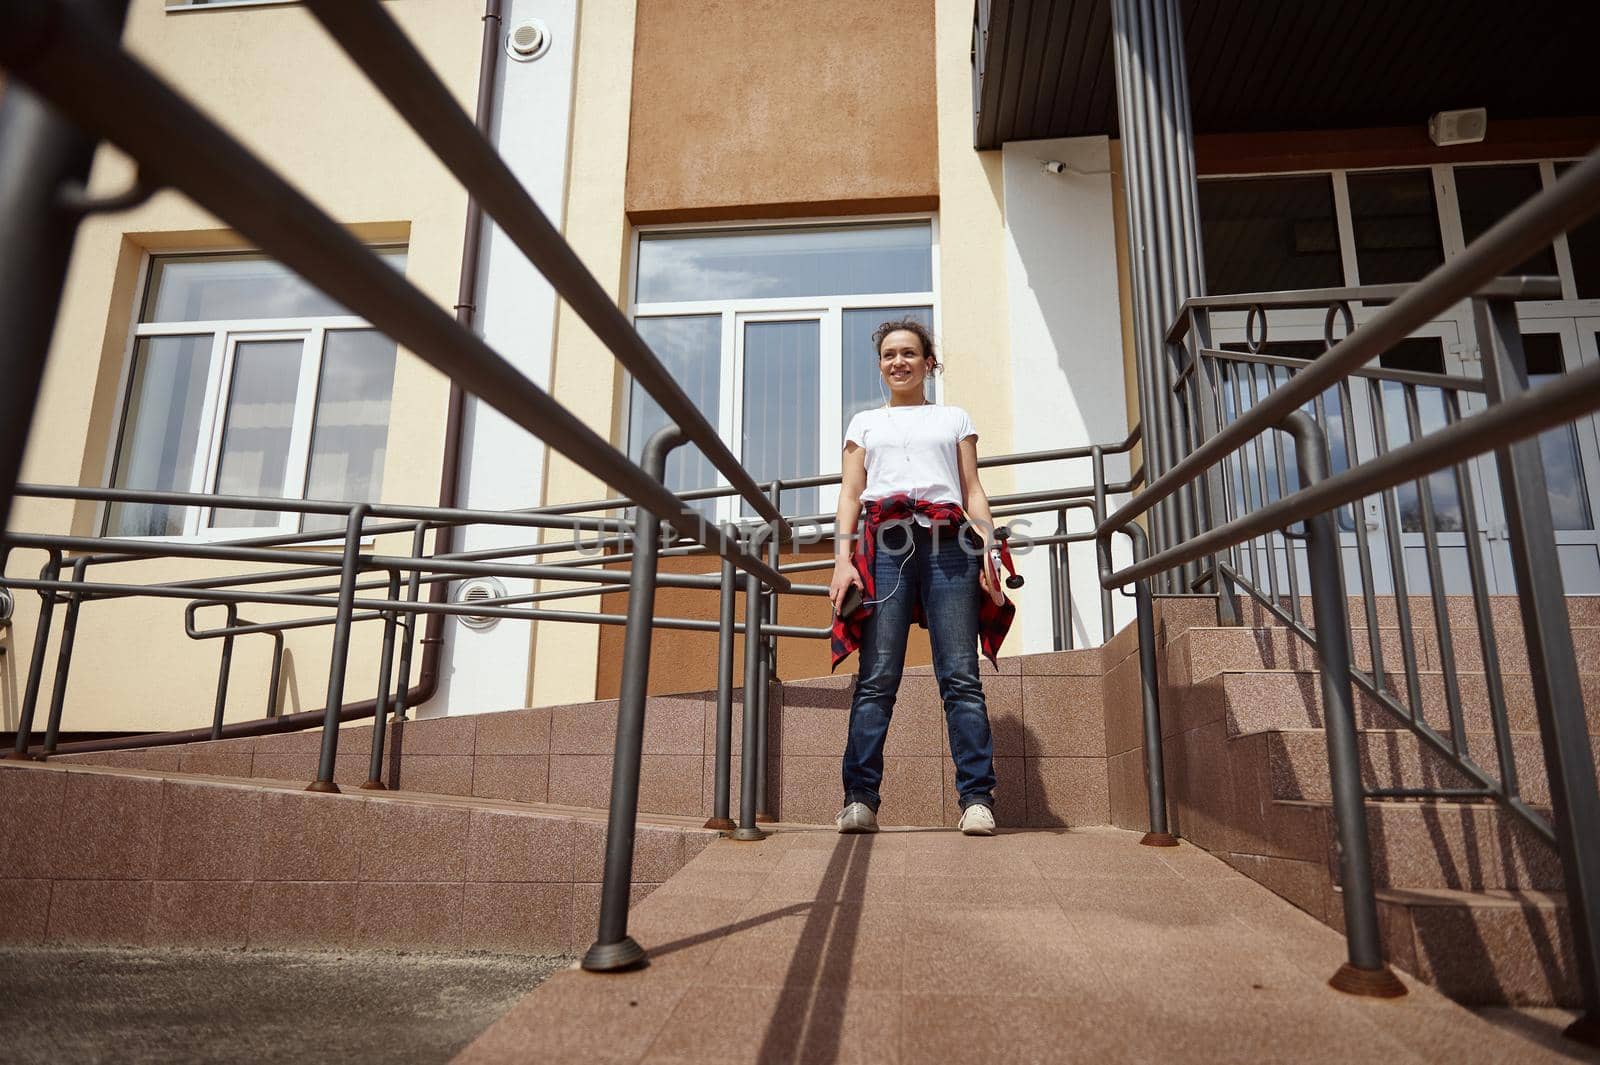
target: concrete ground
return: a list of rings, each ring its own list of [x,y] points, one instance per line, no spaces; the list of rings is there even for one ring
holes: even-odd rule
[[[454,1060],[459,1065],[590,1063],[815,1065],[967,1062],[1218,1063],[1383,1062],[1387,1065],[1497,1065],[1600,1061],[1600,1055],[1552,1036],[1562,1016],[1502,1011],[1477,1016],[1407,976],[1409,994],[1397,1000],[1353,999],[1325,983],[1345,957],[1344,938],[1197,847],[1141,848],[1136,834],[1110,829],[1009,833],[978,840],[939,830],[894,830],[867,837],[787,829],[760,843],[715,842],[634,909],[629,930],[651,952],[649,966],[627,974],[559,973],[508,1012]]]
[[[44,947],[0,949],[0,1060],[12,1065],[96,1065],[183,1065],[204,1063],[430,1065],[446,1062],[518,1000],[573,959],[355,951],[331,952]]]

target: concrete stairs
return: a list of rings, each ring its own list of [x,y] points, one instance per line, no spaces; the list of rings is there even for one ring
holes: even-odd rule
[[[1163,704],[1169,786],[1179,832],[1338,930],[1344,921],[1318,678],[1311,649],[1257,607],[1247,614],[1247,626],[1223,628],[1200,600],[1162,602]],[[1476,1004],[1576,1004],[1579,991],[1557,857],[1524,823],[1485,801],[1369,801],[1369,830],[1385,947],[1392,961],[1460,1001]],[[1470,782],[1379,704],[1357,691],[1357,714],[1363,781],[1368,787],[1469,786]],[[1513,603],[1496,602],[1495,619],[1506,683],[1512,745],[1523,798],[1538,808],[1550,802],[1531,689]],[[1469,756],[1493,772],[1497,764],[1475,624],[1453,600],[1450,607],[1464,708],[1462,738]],[[1448,738],[1452,735],[1430,602],[1415,600],[1424,720]],[[1600,629],[1594,600],[1570,600],[1591,733],[1600,732]],[[1397,634],[1384,630],[1386,664],[1398,667]],[[1393,619],[1393,602],[1379,601],[1380,622]],[[1358,636],[1354,650],[1359,665],[1371,661]],[[1119,811],[1138,828],[1142,810]]]

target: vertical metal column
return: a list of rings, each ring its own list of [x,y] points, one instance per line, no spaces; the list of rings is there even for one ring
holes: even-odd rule
[[[41,593],[41,604],[35,625],[33,646],[23,699],[21,704],[13,749],[7,758],[21,760],[29,758],[28,752],[51,627],[56,595],[54,591],[46,590]],[[53,582],[59,579],[61,562],[59,553],[52,551],[49,560],[41,572],[41,580]]]
[[[223,725],[226,710],[227,694],[231,677],[231,666],[235,637],[231,633],[223,638],[219,665],[218,680],[214,702],[211,741],[221,740]],[[225,608],[225,621],[227,628],[232,629],[238,624],[238,614],[237,605],[229,603]]]
[[[68,594],[68,608],[64,619],[42,754],[49,756],[56,751],[64,710],[64,703],[73,655],[76,631],[80,609],[85,593],[77,591]],[[72,566],[72,581],[81,584],[85,582],[88,558],[80,558]]]
[[[1131,267],[1136,320],[1137,366],[1140,370],[1142,446],[1149,481],[1158,477],[1178,461],[1181,418],[1172,394],[1174,374],[1164,337],[1167,323],[1187,296],[1203,294],[1205,285],[1197,232],[1198,218],[1186,69],[1177,0],[1113,0],[1113,42],[1117,73],[1119,126],[1122,147],[1124,197],[1129,220]],[[1198,529],[1190,492],[1184,491],[1158,507],[1150,522],[1157,551],[1169,547]],[[1157,578],[1162,591],[1176,590],[1168,574]]]
[[[1531,437],[1495,453],[1508,528],[1512,560],[1551,797],[1553,817],[1586,1012],[1566,1031],[1571,1038],[1600,1046],[1600,862],[1600,803],[1566,598],[1554,542],[1553,521],[1539,437]],[[1514,303],[1473,300],[1474,323],[1479,343],[1488,403],[1494,405],[1528,391],[1527,367]]]
[[[0,336],[5,338],[0,347],[0,404],[0,530],[6,527],[60,302],[73,243],[83,211],[62,201],[62,193],[71,186],[86,187],[97,142],[47,106],[18,80],[9,78],[0,107]],[[54,5],[21,5],[11,32],[44,40],[76,30]],[[76,6],[74,15],[90,14],[114,35],[120,35],[129,0],[100,0]]]
[[[736,583],[736,569],[731,561],[723,559],[721,570],[718,642],[718,675],[713,794],[713,813],[703,827],[731,832],[735,827],[730,815],[732,702]],[[737,530],[731,524],[724,526],[725,534],[737,543]]]
[[[1323,711],[1340,860],[1348,959],[1328,982],[1338,991],[1370,997],[1399,997],[1407,990],[1384,962],[1371,869],[1369,841],[1351,682],[1350,639],[1338,533],[1333,511],[1325,511],[1304,522],[1307,558],[1322,688]],[[1315,419],[1301,410],[1288,415],[1281,427],[1294,438],[1301,486],[1311,488],[1328,476],[1328,454],[1324,432]]]
[[[387,790],[382,778],[384,740],[388,722],[387,716],[397,628],[399,621],[398,611],[390,611],[385,614],[381,648],[380,665],[369,751],[369,771],[367,780],[359,786],[366,790]],[[400,579],[399,570],[390,571],[387,596],[390,601],[398,601]],[[413,570],[413,578],[420,572]]]
[[[1168,847],[1179,845],[1177,837],[1170,831],[1164,780],[1164,740],[1159,709],[1159,679],[1153,618],[1153,602],[1148,579],[1136,582],[1135,589],[1140,669],[1143,735],[1145,753],[1149,830],[1140,841],[1145,846]],[[1126,527],[1133,542],[1135,562],[1149,556],[1149,541],[1143,529],[1135,523]]]
[[[744,649],[745,653],[740,813],[739,823],[731,838],[742,841],[756,841],[766,838],[766,833],[757,826],[758,728],[759,701],[756,691],[760,676],[762,609],[761,581],[756,576],[747,574],[745,580],[746,614]]]
[[[761,667],[759,673],[756,775],[757,823],[773,823],[776,819],[770,814],[768,777],[770,729],[770,688],[776,673],[776,636],[763,636],[760,641],[761,653]],[[780,563],[781,535],[776,523],[768,522],[765,526],[769,534],[767,558],[769,564],[775,571]],[[775,589],[767,587],[764,591],[763,621],[770,624],[776,624],[778,615],[778,597]],[[782,481],[774,479],[771,486],[770,497],[773,507],[781,513],[781,499]]]
[[[633,558],[630,569],[629,602],[619,696],[598,936],[581,960],[582,969],[604,973],[634,967],[645,960],[645,950],[627,933],[644,729],[660,541],[660,518],[641,506],[637,511]],[[641,463],[647,474],[659,481],[664,480],[667,455],[687,439],[679,427],[670,424],[655,433],[646,444]]]
[[[348,656],[349,641],[359,567],[360,540],[368,505],[363,502],[352,507],[347,521],[329,671],[329,677],[317,777],[305,790],[314,792],[339,793],[340,789],[333,779],[334,775]]]

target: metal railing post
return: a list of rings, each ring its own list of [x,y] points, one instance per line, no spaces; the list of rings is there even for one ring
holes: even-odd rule
[[[414,611],[407,615],[404,625],[404,634],[401,650],[398,674],[394,720],[403,721],[406,713],[415,633],[418,616]],[[420,559],[424,553],[428,525],[419,521],[414,528],[412,552],[412,558]],[[408,584],[407,601],[414,604],[419,601],[422,572],[419,568],[411,572]]]
[[[1153,601],[1148,578],[1135,583],[1136,614],[1139,642],[1140,676],[1148,808],[1150,829],[1139,842],[1146,846],[1170,847],[1178,845],[1178,838],[1170,831],[1164,777],[1164,744],[1159,705],[1159,679],[1153,618]],[[1136,561],[1148,554],[1148,538],[1142,527],[1131,523],[1128,532],[1133,542]]]
[[[43,755],[48,756],[56,751],[64,709],[64,703],[73,655],[80,608],[85,592],[69,592],[67,610],[63,623],[43,749]],[[80,557],[73,565],[72,579],[80,584],[84,581],[89,559]]]
[[[235,637],[231,633],[223,637],[219,666],[217,689],[214,702],[211,736],[212,741],[221,739],[228,689],[231,673],[231,663]],[[230,630],[238,624],[238,605],[230,603],[225,606],[226,625]]]
[[[770,813],[768,778],[770,731],[770,687],[776,675],[777,635],[762,635],[760,639],[761,654],[758,691],[759,703],[756,768],[757,823],[772,823],[776,820]],[[765,526],[770,537],[767,547],[768,564],[773,570],[778,570],[781,548],[782,530],[774,521]],[[775,589],[764,585],[763,623],[776,625],[778,617],[778,597]],[[770,488],[770,500],[775,511],[781,514],[782,481],[774,479]]]
[[[337,794],[341,790],[333,781],[334,776],[349,645],[351,619],[353,612],[359,566],[360,539],[368,505],[364,503],[352,506],[346,527],[332,648],[317,777],[305,790]]]
[[[745,580],[746,612],[744,651],[743,715],[741,774],[740,819],[732,838],[741,841],[754,841],[766,838],[766,833],[757,826],[758,734],[759,697],[756,690],[760,681],[761,659],[762,590],[759,578],[747,574]]]
[[[1522,623],[1550,791],[1557,848],[1561,861],[1585,1012],[1566,1032],[1573,1039],[1600,1045],[1600,860],[1600,800],[1562,576],[1554,540],[1554,528],[1540,439],[1534,435],[1495,452]],[[1529,389],[1527,367],[1515,306],[1510,300],[1473,300],[1473,307],[1488,402],[1491,406],[1519,396]]]
[[[21,704],[13,749],[8,758],[20,760],[27,759],[46,652],[48,645],[56,593],[48,588],[40,591],[41,603],[34,630],[34,640],[23,700]],[[49,560],[41,571],[41,580],[53,582],[59,578],[61,562],[59,552],[52,552]]]
[[[1070,595],[1063,563],[1067,544],[1058,542],[1050,544],[1049,555],[1052,615],[1052,650],[1057,651],[1072,649],[1072,639],[1070,609]],[[1067,534],[1066,510],[1057,510],[1058,521],[1053,534],[1059,537]]]
[[[398,611],[388,611],[385,615],[380,660],[380,665],[371,736],[368,778],[359,786],[366,790],[387,790],[382,780],[384,738],[387,725],[387,707],[390,697],[391,672],[393,667]],[[395,602],[399,599],[400,574],[398,570],[391,570],[388,586],[388,599]]]
[[[641,765],[660,540],[660,518],[642,505],[637,511],[634,558],[630,568],[629,602],[619,697],[598,935],[581,960],[583,969],[598,973],[634,967],[645,960],[645,950],[627,934]],[[646,444],[642,458],[643,469],[658,481],[664,480],[667,455],[688,438],[675,424],[657,431]]]
[[[703,827],[731,832],[735,827],[730,815],[732,702],[736,583],[736,571],[731,561],[724,559],[721,568],[718,641],[718,674],[713,795],[713,812]],[[737,535],[735,529],[728,525],[725,532],[732,541]]]
[[[1307,558],[1322,688],[1323,711],[1340,860],[1348,959],[1328,982],[1336,989],[1350,994],[1377,997],[1399,997],[1407,991],[1384,961],[1371,868],[1369,841],[1351,682],[1351,651],[1338,533],[1333,510],[1326,510],[1304,521]],[[1328,456],[1324,431],[1312,416],[1297,410],[1284,419],[1282,427],[1294,438],[1297,464],[1302,486],[1314,486],[1328,477]]]

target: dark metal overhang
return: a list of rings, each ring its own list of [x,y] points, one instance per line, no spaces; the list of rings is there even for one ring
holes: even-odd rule
[[[1183,0],[1182,10],[1194,129],[1199,134],[1363,128],[1420,124],[1437,111],[1485,106],[1491,119],[1600,115],[1600,82],[1591,66],[1600,31],[1600,2],[1576,0]],[[1118,133],[1109,0],[976,0],[973,43],[975,147],[997,149],[1006,141]]]

